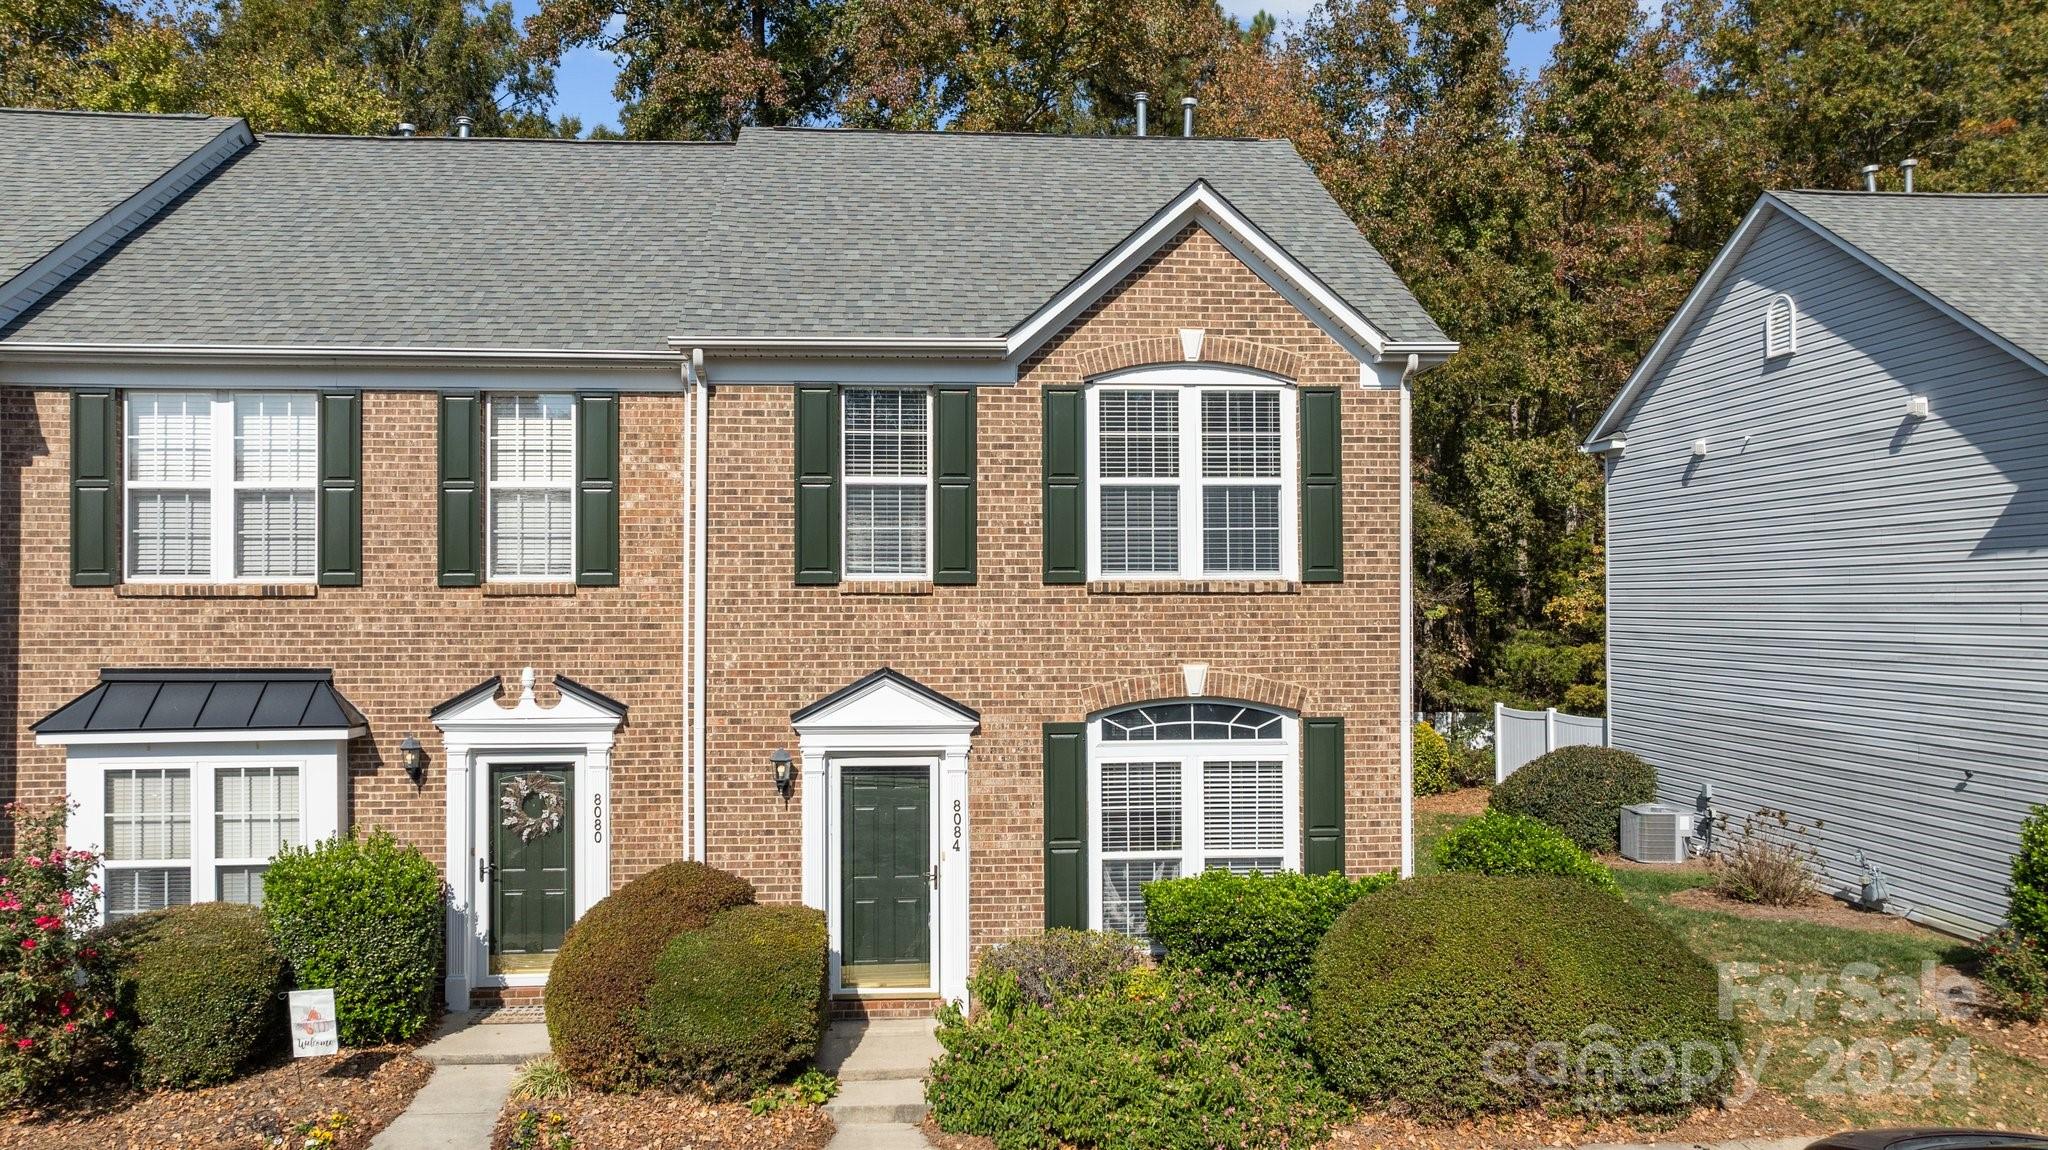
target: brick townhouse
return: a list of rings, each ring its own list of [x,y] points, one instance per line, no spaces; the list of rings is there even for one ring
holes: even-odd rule
[[[747,130],[732,145],[254,135],[235,119],[0,111],[0,611],[0,790],[23,799],[71,798],[73,844],[104,849],[107,917],[198,899],[258,900],[270,855],[353,827],[385,827],[443,862],[450,889],[448,1001],[535,995],[568,925],[609,890],[660,863],[695,857],[828,913],[834,991],[876,1010],[959,996],[978,948],[1050,923],[1144,933],[1142,882],[1210,867],[1374,871],[1408,866],[1408,382],[1455,350],[1284,141]]]

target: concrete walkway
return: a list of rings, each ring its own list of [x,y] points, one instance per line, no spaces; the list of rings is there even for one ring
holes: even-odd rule
[[[370,1150],[481,1150],[490,1144],[491,1132],[507,1100],[519,1066],[550,1051],[544,1023],[475,1024],[468,1015],[451,1015],[443,1024],[435,1039],[418,1050],[417,1055],[434,1066],[433,1074],[404,1112],[373,1139]]]
[[[821,1069],[840,1078],[841,1092],[824,1107],[838,1128],[826,1150],[928,1150],[929,1143],[917,1126],[926,1113],[923,1081],[932,1061],[940,1052],[932,1019],[883,1019],[865,1022],[835,1022],[828,1031],[817,1060]]]

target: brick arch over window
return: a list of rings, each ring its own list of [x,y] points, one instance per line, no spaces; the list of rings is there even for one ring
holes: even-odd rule
[[[1298,379],[1301,371],[1300,358],[1296,353],[1277,347],[1233,337],[1208,335],[1202,338],[1199,359],[1187,361],[1181,338],[1175,333],[1097,347],[1080,356],[1077,365],[1085,378],[1093,378],[1136,367],[1194,363],[1243,367],[1291,380]]]
[[[1084,713],[1092,715],[1099,711],[1141,703],[1190,697],[1187,680],[1181,668],[1177,666],[1156,673],[1094,684],[1083,690]],[[1306,710],[1311,698],[1307,689],[1298,685],[1239,672],[1210,668],[1200,694],[1202,698],[1227,699],[1269,706],[1300,713]]]

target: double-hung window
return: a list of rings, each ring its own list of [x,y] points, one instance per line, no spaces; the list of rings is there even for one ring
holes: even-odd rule
[[[1147,883],[1215,869],[1270,872],[1299,867],[1297,720],[1279,712],[1232,702],[1196,701],[1148,704],[1103,715],[1091,723],[1091,819],[1095,866],[1091,877],[1093,926],[1140,937],[1148,931],[1141,888]]]
[[[139,581],[278,582],[307,581],[315,575],[317,536],[317,402],[311,393],[128,392],[124,397],[127,577]]]
[[[104,911],[109,921],[198,900],[261,904],[264,872],[279,850],[306,842],[301,822],[302,766],[298,763],[188,762],[179,766],[110,768],[104,771]]]
[[[1088,390],[1091,486],[1090,577],[1108,579],[1297,578],[1299,566],[1296,539],[1295,391],[1259,375],[1214,369],[1149,369],[1123,374]]]
[[[915,579],[931,575],[931,393],[928,389],[899,388],[848,388],[841,392],[844,549],[846,575],[854,578]]]
[[[488,397],[486,452],[489,578],[507,581],[546,581],[574,578],[575,453],[573,396],[565,394],[501,394]]]

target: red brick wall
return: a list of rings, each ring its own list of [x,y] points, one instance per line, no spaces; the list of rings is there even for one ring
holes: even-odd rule
[[[1399,396],[1358,387],[1359,364],[1204,232],[1186,232],[1031,359],[1018,387],[982,390],[978,400],[979,584],[914,595],[849,593],[848,588],[792,585],[792,395],[786,387],[714,386],[712,401],[710,660],[710,862],[744,873],[769,897],[792,900],[800,896],[800,795],[784,802],[771,785],[766,755],[777,746],[796,747],[790,712],[886,664],[978,710],[984,718],[969,757],[975,946],[1042,924],[1040,724],[1076,720],[1111,702],[1146,696],[1141,679],[1158,686],[1150,697],[1180,694],[1180,664],[1208,662],[1211,694],[1234,688],[1316,715],[1347,719],[1347,868],[1355,872],[1399,865]],[[1112,594],[1042,583],[1040,547],[1040,389],[1148,358],[1180,359],[1179,328],[1205,328],[1209,354],[1232,362],[1291,367],[1300,383],[1343,388],[1345,581],[1278,594]]]

